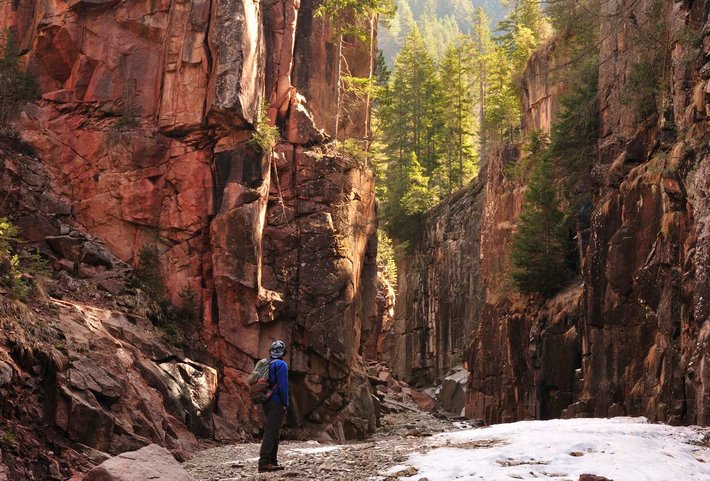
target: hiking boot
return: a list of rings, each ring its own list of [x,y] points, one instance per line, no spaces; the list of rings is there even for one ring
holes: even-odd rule
[[[258,467],[258,472],[268,472],[281,471],[285,469],[283,466],[281,466],[273,464],[266,464]]]

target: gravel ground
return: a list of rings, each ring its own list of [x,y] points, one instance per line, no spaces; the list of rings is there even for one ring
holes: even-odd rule
[[[198,453],[183,465],[197,481],[213,481],[290,479],[328,481],[354,481],[396,479],[396,477],[387,477],[382,472],[406,460],[408,454],[415,452],[425,452],[435,447],[427,440],[432,434],[471,427],[463,423],[457,423],[413,409],[402,409],[383,416],[381,428],[368,440],[340,445],[321,445],[316,442],[281,441],[279,452],[279,461],[286,469],[282,472],[263,474],[257,472],[259,444],[238,444],[209,449]],[[417,474],[410,471],[407,475]]]

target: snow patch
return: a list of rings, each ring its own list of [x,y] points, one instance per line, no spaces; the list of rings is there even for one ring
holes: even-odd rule
[[[342,449],[343,446],[335,445],[331,446],[326,446],[314,448],[298,448],[292,449],[289,451],[301,454],[313,454],[324,453]]]
[[[433,447],[440,446],[428,452],[412,454],[405,465],[419,468],[416,476],[401,479],[415,480],[425,477],[430,481],[460,480],[465,481],[517,479],[526,480],[577,480],[580,474],[588,473],[606,477],[615,481],[639,481],[710,480],[710,449],[696,445],[704,438],[700,428],[676,427],[649,423],[645,418],[624,418],[607,419],[581,419],[538,421],[527,421],[443,434],[432,437],[430,443]],[[390,474],[403,466],[396,466],[386,471]]]

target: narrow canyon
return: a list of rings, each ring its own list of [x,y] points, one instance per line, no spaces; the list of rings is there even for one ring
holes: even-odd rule
[[[371,448],[383,449],[382,426],[400,435],[406,453],[415,453],[422,430],[446,431],[454,420],[473,426],[536,420],[630,416],[675,426],[710,424],[710,0],[607,0],[598,5],[595,84],[599,124],[583,202],[573,214],[570,232],[572,274],[565,285],[547,297],[518,290],[511,284],[511,251],[532,181],[514,170],[533,157],[526,138],[553,138],[568,94],[576,88],[567,73],[574,67],[574,35],[550,35],[531,50],[515,78],[516,126],[495,138],[480,129],[476,173],[417,214],[415,237],[395,247],[396,282],[384,272],[382,235],[382,163],[378,163],[378,134],[388,126],[376,113],[388,107],[374,82],[383,67],[378,42],[383,34],[376,9],[328,15],[322,0],[0,0],[0,31],[18,47],[14,58],[38,90],[0,130],[0,242],[0,277],[14,272],[13,249],[33,249],[42,270],[8,275],[21,284],[0,284],[0,481],[78,480],[107,459],[157,444],[197,474],[226,476],[225,467],[203,466],[207,446],[216,457],[249,456],[263,426],[261,410],[249,400],[247,376],[277,338],[287,343],[292,401],[282,433],[300,450],[312,443],[368,442]],[[652,107],[630,99],[640,88],[635,70],[649,52],[637,31],[651,21],[663,26],[669,57],[654,67],[661,77]],[[440,418],[421,421],[419,410],[443,412]],[[35,286],[32,297],[16,295],[15,286]],[[18,227],[17,240],[4,224]]]

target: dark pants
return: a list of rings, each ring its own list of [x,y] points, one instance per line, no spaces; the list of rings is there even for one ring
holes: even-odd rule
[[[263,466],[268,464],[277,465],[277,456],[279,441],[280,429],[284,418],[285,412],[283,407],[268,400],[263,406],[265,417],[265,428],[260,453],[259,466]]]

